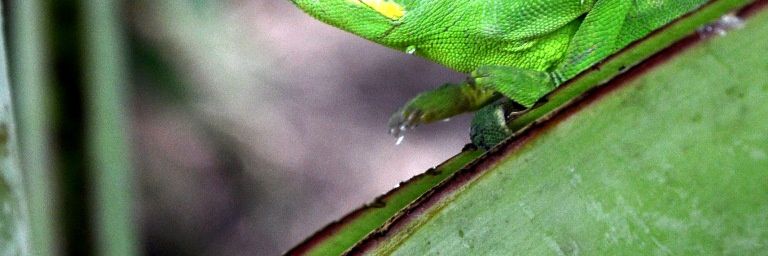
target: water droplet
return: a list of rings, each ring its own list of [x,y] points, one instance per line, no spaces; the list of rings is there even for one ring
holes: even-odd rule
[[[404,138],[404,135],[399,135],[396,140],[396,144],[394,145],[399,145],[403,142]]]
[[[729,30],[731,30],[743,28],[745,22],[740,18],[732,14],[726,14],[718,20],[712,23],[706,25],[696,30],[702,38],[707,38],[713,35],[722,36],[726,35]]]
[[[447,122],[451,121],[451,118],[446,118],[441,121],[443,122]]]
[[[405,52],[410,55],[414,54],[416,51],[416,46],[412,45],[411,45],[406,48]]]

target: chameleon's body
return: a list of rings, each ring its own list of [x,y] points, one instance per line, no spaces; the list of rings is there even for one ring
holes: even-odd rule
[[[526,108],[532,107],[539,99],[565,81],[575,76],[611,54],[677,18],[704,4],[707,0],[429,0],[291,0],[298,6],[311,15],[325,22],[386,46],[424,57],[458,71],[472,74],[466,83],[454,85],[450,84],[422,94],[412,100],[394,116],[390,123],[396,135],[408,127],[443,119],[464,112],[477,110],[498,100],[499,94]],[[500,104],[494,104],[478,112],[473,125],[473,142],[482,146],[490,146],[498,142],[506,133],[503,126],[505,114],[497,110]]]

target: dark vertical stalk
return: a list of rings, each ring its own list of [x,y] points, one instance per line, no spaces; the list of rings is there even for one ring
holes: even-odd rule
[[[131,160],[126,140],[127,132],[125,88],[126,83],[124,49],[118,18],[118,3],[112,0],[84,0],[82,5],[85,45],[84,74],[86,106],[87,156],[91,163],[90,168],[92,172],[93,208],[95,244],[94,252],[98,255],[133,255],[137,253],[132,214],[133,190],[133,179],[131,171]]]
[[[36,0],[18,0],[13,2],[14,6],[12,20],[11,32],[15,75],[14,82],[18,109],[19,139],[21,156],[21,165],[23,169],[27,195],[27,205],[29,216],[29,232],[31,255],[55,255],[60,248],[58,230],[56,223],[54,184],[51,144],[53,120],[50,110],[50,88],[48,39],[45,34],[49,28],[46,23],[46,19],[42,1]]]
[[[136,255],[136,242],[133,230],[131,159],[126,141],[125,95],[123,91],[126,80],[124,72],[123,50],[117,15],[118,7],[115,1],[87,0],[46,1],[32,0],[12,0],[11,43],[15,96],[18,101],[19,139],[21,146],[21,161],[27,193],[26,204],[29,215],[29,252],[33,255]],[[0,97],[2,93],[2,78],[0,78]],[[3,137],[0,123],[0,143]]]

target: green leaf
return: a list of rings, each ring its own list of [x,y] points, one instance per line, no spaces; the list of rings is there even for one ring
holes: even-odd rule
[[[482,150],[467,150],[454,157],[437,167],[421,175],[415,176],[411,180],[404,182],[397,188],[378,198],[371,203],[349,214],[340,220],[330,224],[299,245],[285,254],[292,255],[298,254],[305,255],[339,255],[363,238],[372,231],[381,226],[390,218],[405,207],[415,199],[419,197],[463,167],[468,163],[482,154]]]
[[[459,172],[353,249],[355,253],[407,255],[578,255],[756,255],[768,251],[768,119],[768,43],[768,12],[762,11],[749,19],[744,29],[732,31],[726,36],[703,39],[691,46],[691,41],[678,45],[651,61],[654,65],[639,68],[622,75],[584,100],[542,123],[534,125],[467,169]]]

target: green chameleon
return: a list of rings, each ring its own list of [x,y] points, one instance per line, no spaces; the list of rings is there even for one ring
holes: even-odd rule
[[[511,131],[506,126],[507,120],[535,106],[540,99],[560,85],[605,58],[662,26],[708,2],[704,0],[291,0],[294,4],[319,20],[385,46],[423,57],[469,75],[465,82],[458,84],[447,84],[413,98],[390,118],[390,133],[400,138],[404,131],[418,125],[448,118],[461,113],[476,111],[471,130],[471,139],[474,144],[486,148],[492,147],[510,135]]]

